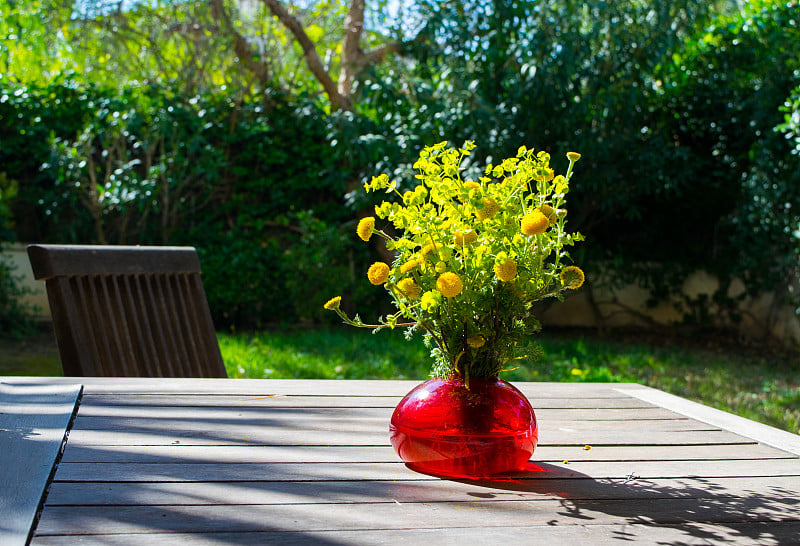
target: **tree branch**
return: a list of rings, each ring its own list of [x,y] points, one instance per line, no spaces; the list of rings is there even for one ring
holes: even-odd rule
[[[363,32],[364,20],[365,0],[352,0],[350,7],[344,22],[344,34],[342,44],[341,70],[338,83],[338,92],[342,95],[350,97],[352,88],[355,77],[365,64],[365,57],[360,45],[361,37]]]
[[[289,13],[285,6],[279,0],[263,0],[272,13],[293,35],[301,47],[307,65],[312,73],[322,86],[334,110],[351,110],[352,106],[348,96],[342,95],[326,70],[313,43],[306,33],[301,23]],[[355,0],[355,2],[363,2],[363,0]]]
[[[400,53],[406,44],[395,41],[380,46],[364,54],[364,65],[379,63],[389,54],[396,53]]]
[[[257,80],[263,83],[270,79],[271,71],[268,64],[258,59],[258,56],[252,48],[246,38],[236,31],[235,27],[232,23],[228,14],[223,5],[223,0],[211,0],[212,16],[219,21],[234,38],[234,51],[239,59],[254,76]]]

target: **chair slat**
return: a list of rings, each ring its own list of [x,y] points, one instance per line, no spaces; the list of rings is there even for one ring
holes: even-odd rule
[[[176,373],[182,374],[184,366],[188,363],[189,359],[184,340],[182,329],[184,325],[180,323],[180,318],[176,310],[175,302],[173,298],[174,294],[170,285],[170,280],[167,276],[157,275],[159,289],[160,287],[163,306],[163,311],[166,318],[166,323],[170,333],[171,350],[175,356],[173,363],[173,367]]]
[[[109,361],[116,361],[121,369],[121,375],[130,377],[134,372],[132,362],[125,346],[125,335],[119,316],[115,311],[120,306],[112,301],[109,291],[110,276],[97,275],[91,277],[91,282],[96,286],[98,303],[98,309],[102,314],[104,326],[108,330],[110,335],[104,336],[109,348]]]
[[[148,325],[143,305],[143,299],[140,280],[139,276],[120,275],[118,282],[120,290],[120,298],[127,312],[127,323],[131,333],[131,339],[135,356],[135,361],[141,365],[144,375],[148,377],[157,377],[160,362],[158,353],[155,349],[151,331]]]
[[[190,332],[198,331],[196,319],[192,310],[191,304],[184,291],[185,286],[188,279],[186,274],[179,274],[169,278],[171,286],[171,292],[174,296],[175,310],[178,316],[178,323],[183,331],[182,341],[187,358],[184,367],[191,362],[202,362],[205,356],[199,351],[196,341],[198,336],[192,336]]]
[[[165,313],[163,299],[157,277],[153,275],[145,275],[142,280],[146,287],[147,296],[144,301],[147,309],[147,316],[154,329],[154,348],[163,356],[159,373],[166,377],[174,377],[178,375],[174,367],[176,356],[173,348],[172,337],[169,327],[168,318]]]
[[[95,334],[96,332],[93,327],[91,317],[90,304],[81,304],[81,302],[89,302],[90,298],[87,294],[87,287],[85,286],[87,279],[83,278],[66,279],[70,281],[70,288],[72,289],[73,299],[67,300],[66,305],[76,308],[79,312],[79,320],[72,324],[71,328],[80,330],[82,340],[78,341],[79,346],[87,361],[83,368],[83,375],[104,375],[102,371],[98,366],[102,359],[102,357]]]
[[[198,331],[208,333],[197,338],[202,345],[203,354],[206,355],[207,369],[211,374],[221,366],[224,371],[224,366],[215,330],[208,305],[201,305],[201,302],[206,302],[206,297],[203,285],[199,274],[190,275],[190,289],[191,293],[200,295],[193,302],[195,315],[198,320]],[[215,377],[213,374],[208,377]]]
[[[120,349],[124,355],[125,367],[125,376],[136,376],[137,349],[138,341],[129,318],[132,317],[129,300],[121,290],[122,278],[118,275],[109,275],[106,280],[106,285],[108,289],[108,293],[109,301],[116,302],[116,305],[112,305],[112,312],[118,324],[120,335],[119,339],[120,345]]]

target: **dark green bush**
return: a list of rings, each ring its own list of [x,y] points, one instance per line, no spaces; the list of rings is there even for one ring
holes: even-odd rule
[[[368,306],[378,300],[362,286],[362,272],[374,258],[366,246],[356,246],[352,229],[354,210],[345,205],[345,194],[359,188],[367,163],[383,154],[384,140],[358,136],[361,132],[374,133],[373,123],[348,113],[329,116],[312,104],[280,104],[270,107],[225,95],[182,97],[158,87],[125,88],[118,92],[90,87],[80,92],[72,87],[56,84],[44,89],[10,88],[2,92],[3,153],[16,153],[17,163],[10,164],[27,182],[15,210],[23,219],[19,235],[31,241],[128,244],[190,244],[200,249],[209,300],[218,325],[228,327],[256,327],[268,324],[330,319],[320,307],[332,295],[356,296]],[[13,121],[33,115],[40,121],[18,131]],[[33,132],[38,144],[28,150],[27,163],[20,162],[20,150],[29,144]],[[46,135],[42,126],[54,127]],[[68,116],[61,123],[50,120]]]
[[[697,256],[691,263],[700,265],[724,279],[743,278],[749,294],[767,291],[787,292],[798,276],[800,209],[800,164],[792,142],[775,129],[785,120],[781,109],[800,81],[800,58],[797,54],[797,45],[800,41],[800,21],[797,2],[771,3],[751,14],[723,21],[686,45],[684,49],[664,71],[663,111],[665,115],[662,130],[672,138],[672,144],[665,155],[674,159],[679,168],[673,168],[671,173],[688,205],[688,214],[683,221],[684,208],[679,209],[682,218],[675,224],[686,225],[677,240]]]

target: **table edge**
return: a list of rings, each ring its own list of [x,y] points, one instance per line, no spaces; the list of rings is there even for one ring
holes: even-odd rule
[[[739,416],[653,388],[642,385],[614,387],[615,390],[621,393],[678,413],[699,421],[710,424],[770,446],[800,456],[800,435],[799,435]]]

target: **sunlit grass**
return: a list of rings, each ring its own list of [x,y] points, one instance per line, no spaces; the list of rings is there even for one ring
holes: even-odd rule
[[[713,350],[642,342],[610,342],[602,336],[547,332],[539,339],[545,352],[538,361],[517,361],[518,369],[502,374],[509,381],[573,381],[636,382],[800,434],[800,358],[797,354],[780,356],[731,348]],[[407,342],[400,331],[385,331],[374,335],[364,330],[338,328],[272,331],[249,334],[218,334],[229,377],[270,378],[382,379],[424,380],[428,376],[430,357],[419,336]],[[5,340],[0,343],[0,375],[60,376],[62,372],[55,342],[46,335],[25,340]]]
[[[731,350],[713,350],[608,342],[596,337],[589,338],[551,334],[540,338],[544,353],[537,361],[521,360],[513,365],[519,368],[502,374],[509,381],[570,381],[637,382],[796,433],[800,433],[800,363],[775,355],[741,354]],[[229,375],[233,377],[266,378],[399,379],[424,380],[428,375],[430,361],[427,350],[418,337],[408,342],[399,331],[373,334],[367,331],[348,329],[316,329],[266,332],[254,334],[219,334],[220,345]]]
[[[419,379],[427,376],[429,365],[428,352],[419,339],[409,343],[400,335],[385,333],[373,335],[369,332],[352,329],[344,330],[313,329],[236,335],[218,334],[221,349],[229,377],[263,378],[375,379]]]

